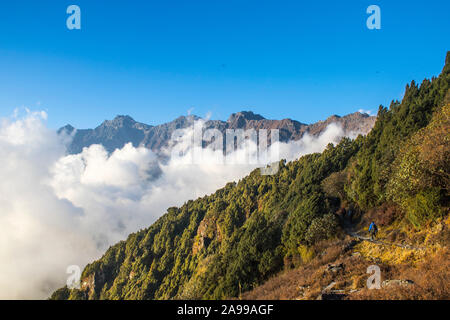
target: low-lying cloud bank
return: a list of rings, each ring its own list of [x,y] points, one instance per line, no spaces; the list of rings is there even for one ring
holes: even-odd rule
[[[146,148],[134,148],[130,143],[109,155],[101,145],[93,145],[77,155],[66,155],[67,137],[58,136],[56,132],[47,128],[45,122],[47,115],[43,112],[30,112],[23,118],[4,119],[0,121],[0,237],[0,299],[11,299],[46,298],[57,288],[65,285],[67,277],[66,268],[70,265],[78,265],[82,268],[89,262],[100,257],[109,246],[120,240],[125,239],[128,234],[150,225],[170,207],[182,205],[185,201],[209,194],[229,182],[238,180],[256,168],[256,164],[225,165],[217,163],[217,152],[210,150],[204,152],[201,164],[193,164],[187,160],[195,150],[187,147],[183,156],[161,162],[156,155]],[[329,142],[337,142],[344,134],[341,128],[332,123],[320,137],[306,136],[299,141],[279,144],[279,158],[293,160],[303,154],[322,151]]]

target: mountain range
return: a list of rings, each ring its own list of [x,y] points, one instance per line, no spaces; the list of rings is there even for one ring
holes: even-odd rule
[[[196,115],[181,116],[170,122],[154,126],[135,121],[132,117],[125,115],[120,115],[111,120],[106,120],[100,125],[94,129],[75,129],[72,125],[67,125],[59,129],[58,134],[63,132],[74,136],[67,149],[70,154],[80,153],[84,147],[88,147],[93,144],[102,144],[107,151],[111,152],[118,148],[122,148],[127,143],[131,142],[134,147],[144,146],[154,151],[158,151],[167,146],[173,132],[177,129],[183,129],[192,125],[193,121],[201,119]],[[309,125],[292,119],[269,120],[248,110],[231,114],[227,121],[215,120],[206,120],[204,129],[217,129],[224,133],[228,129],[279,129],[279,137],[282,142],[301,139],[306,133],[315,136],[320,135],[330,123],[335,123],[341,125],[345,133],[353,132],[367,134],[375,123],[376,117],[363,113],[357,112],[341,117],[335,114],[324,121],[320,121]]]

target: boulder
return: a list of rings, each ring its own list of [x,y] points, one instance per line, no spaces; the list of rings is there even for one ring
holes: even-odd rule
[[[384,288],[394,286],[400,286],[407,287],[415,284],[414,283],[412,280],[401,280],[395,279],[397,280],[386,280],[382,282],[382,287]]]
[[[328,264],[327,269],[327,271],[334,273],[337,273],[344,270],[345,267],[343,263],[339,263],[341,264]]]

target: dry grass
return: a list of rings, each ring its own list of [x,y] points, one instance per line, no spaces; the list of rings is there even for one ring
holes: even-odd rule
[[[330,283],[335,282],[334,289],[343,290],[347,295],[346,299],[450,299],[450,259],[447,247],[449,236],[449,219],[429,228],[427,232],[413,233],[407,228],[400,231],[408,237],[404,241],[417,243],[427,247],[424,251],[408,250],[393,246],[375,245],[368,242],[362,242],[349,249],[352,238],[346,237],[345,239],[323,242],[315,246],[315,256],[310,262],[306,263],[295,269],[287,270],[269,280],[264,284],[242,295],[241,299],[260,300],[272,299],[277,300],[310,299],[316,299]],[[366,283],[368,277],[367,268],[374,264],[380,267],[382,280],[412,280],[415,284],[402,286],[394,284],[378,290],[368,290]],[[384,228],[383,236],[387,236],[396,230],[400,230],[401,226],[397,225],[392,228]],[[337,272],[331,272],[328,267],[329,264],[337,265],[341,264],[345,267]]]
[[[366,273],[367,268],[371,263],[360,258],[352,256],[350,252],[345,252],[344,248],[350,243],[350,239],[338,241],[334,243],[328,242],[321,243],[316,249],[319,253],[312,261],[296,269],[285,271],[269,280],[264,284],[251,291],[244,293],[241,298],[252,300],[271,300],[316,299],[320,294],[324,287],[328,286],[331,282],[336,282],[335,289],[343,289],[353,286],[358,286],[364,282],[361,275]],[[344,264],[344,270],[335,273],[328,271],[328,264]]]
[[[369,299],[386,300],[432,300],[437,299],[442,300],[446,300],[450,299],[450,284],[449,280],[450,274],[450,258],[448,249],[444,249],[416,267],[408,265],[399,266],[395,273],[391,275],[394,279],[412,280],[415,284],[406,286],[395,285],[388,288],[384,288],[377,290],[372,290],[364,289],[351,296],[352,299],[361,299],[365,300]]]

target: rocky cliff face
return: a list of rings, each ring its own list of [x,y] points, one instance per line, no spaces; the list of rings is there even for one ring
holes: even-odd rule
[[[73,139],[71,143],[68,147],[68,153],[75,154],[81,152],[84,147],[87,147],[93,144],[101,144],[110,152],[111,152],[118,148],[122,148],[125,144],[131,142],[135,147],[139,146],[148,134],[152,126],[137,122],[128,116],[118,116],[112,120],[106,120],[101,125],[94,129],[85,129],[77,130],[70,125],[68,125],[58,130],[58,133],[66,132],[66,134],[73,135]]]
[[[73,139],[68,148],[68,153],[75,154],[81,152],[83,148],[95,144],[101,144],[110,152],[122,147],[127,143],[131,142],[135,147],[144,146],[154,151],[158,151],[167,146],[173,132],[177,129],[187,128],[196,120],[201,118],[194,116],[181,116],[173,121],[161,125],[153,126],[138,122],[128,116],[121,115],[111,120],[107,120],[95,129],[84,129],[78,130],[70,125],[61,128],[58,132],[73,135]],[[205,122],[205,129],[217,129],[224,133],[228,129],[280,129],[279,136],[281,141],[298,140],[306,133],[313,135],[320,135],[330,123],[340,124],[346,132],[359,132],[365,134],[369,132],[375,123],[376,118],[358,112],[341,117],[335,115],[323,121],[308,125],[291,119],[270,120],[250,111],[243,111],[231,115],[227,121],[215,120],[209,120]]]

